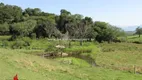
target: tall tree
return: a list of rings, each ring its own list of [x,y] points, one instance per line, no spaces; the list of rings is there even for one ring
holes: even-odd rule
[[[49,21],[44,22],[38,23],[38,24],[35,29],[34,32],[36,33],[37,37],[37,38],[44,37],[45,38],[46,37],[51,38],[52,36],[57,37],[61,37],[61,35],[57,28],[56,29],[56,24]]]
[[[22,16],[22,9],[20,7],[11,5],[5,5],[1,3],[0,6],[0,23],[3,23],[8,22],[6,23],[19,22],[21,20]]]
[[[59,30],[63,33],[66,33],[66,28],[65,28],[67,23],[69,22],[69,18],[71,15],[72,14],[68,11],[64,9],[63,8],[60,12],[59,21],[58,22],[58,26],[57,26]]]
[[[139,36],[139,38],[142,33],[142,28],[141,27],[137,27],[136,30],[136,34],[140,35]]]
[[[98,33],[94,30],[92,26],[88,26],[85,32],[85,38],[86,38],[90,41],[92,40],[90,39],[95,39]]]

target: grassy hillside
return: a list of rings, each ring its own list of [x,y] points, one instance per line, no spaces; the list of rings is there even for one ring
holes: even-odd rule
[[[80,66],[73,64],[69,64],[60,62],[60,61],[55,59],[55,60],[44,59],[44,58],[33,55],[23,53],[25,52],[24,50],[18,50],[4,49],[0,49],[0,80],[3,80],[12,79],[12,77],[16,74],[18,74],[19,78],[19,79],[34,80],[141,80],[142,76],[140,75],[136,75],[126,72],[114,70],[96,67],[84,66]],[[29,50],[29,51],[25,51],[27,52],[33,52],[33,50]],[[81,64],[80,61],[81,60],[77,60],[79,64]]]
[[[141,44],[127,43],[112,43],[110,44],[105,43],[101,44],[101,51],[102,51],[101,53],[97,55],[97,59],[96,60],[97,64],[103,67],[109,68],[117,70],[126,71],[133,73],[134,73],[134,71],[137,73],[142,73],[142,59],[141,61],[142,57],[142,46]]]
[[[129,42],[139,41],[142,42],[142,37],[141,35],[140,39],[138,35],[134,35],[132,36],[128,36],[127,39]]]

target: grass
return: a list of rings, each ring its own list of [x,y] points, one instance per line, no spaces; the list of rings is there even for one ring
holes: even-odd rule
[[[68,57],[64,58],[57,58],[55,59],[62,63],[67,64],[74,65],[80,67],[90,67],[91,65],[87,62],[84,60],[78,58],[72,57]]]
[[[19,79],[32,80],[141,80],[142,76],[141,75],[137,75],[126,72],[116,70],[108,69],[103,68],[86,66],[87,65],[88,65],[87,63],[81,60],[79,60],[73,59],[74,64],[62,63],[64,62],[54,59],[53,60],[47,59],[40,57],[34,55],[28,54],[23,53],[23,50],[19,50],[3,49],[0,48],[0,80],[3,80],[12,79],[15,74],[18,74],[19,78]],[[80,65],[83,67],[77,66],[81,64],[80,62],[86,63],[86,65]],[[32,52],[35,50],[31,50],[28,52]],[[72,59],[72,58],[68,58],[69,60]],[[65,59],[67,59],[66,57]]]
[[[142,41],[142,37],[140,37],[140,39],[138,35],[134,35],[132,36],[128,36],[127,39],[129,42],[140,41],[141,42]]]
[[[142,34],[140,38],[139,35],[130,35],[128,36],[122,37],[118,37],[119,40],[123,42],[130,42],[128,43],[137,42],[142,42]]]
[[[136,70],[137,73],[141,73],[142,71],[142,62],[141,58],[142,55],[141,50],[142,52],[142,47],[140,44],[128,43],[111,43],[113,44],[104,43],[99,45],[92,42],[84,42],[82,47],[79,42],[71,42],[72,45],[71,48],[68,48],[68,41],[60,41],[62,40],[56,41],[52,41],[45,39],[32,40],[27,38],[19,39],[18,41],[22,40],[26,42],[26,41],[30,42],[30,46],[23,47],[20,49],[11,49],[11,47],[15,41],[8,41],[6,40],[10,37],[6,36],[0,36],[0,44],[1,46],[4,42],[8,46],[2,47],[0,47],[0,80],[8,80],[12,79],[15,74],[18,74],[19,79],[32,80],[140,80],[142,79],[142,75],[141,74],[134,74],[134,68],[135,66]],[[80,58],[72,57],[64,57],[52,59],[47,59],[40,56],[34,55],[33,54],[41,53],[45,53],[45,49],[46,49],[51,45],[53,46],[58,45],[63,45],[66,47],[64,51],[64,52],[69,53],[71,52],[76,53],[78,52],[82,54],[79,55],[88,56],[89,54],[89,57],[93,58],[99,66],[92,67],[87,61]]]
[[[101,50],[102,52],[97,55],[96,61],[98,65],[104,67],[118,70],[127,71],[132,73],[134,72],[134,68],[137,73],[142,73],[142,59],[141,61],[142,57],[142,46],[141,44],[127,43],[112,43],[110,44],[104,43],[102,44],[101,45]]]
[[[9,39],[11,36],[0,36],[0,41]]]

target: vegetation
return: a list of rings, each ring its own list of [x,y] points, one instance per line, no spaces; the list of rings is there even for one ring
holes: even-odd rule
[[[142,53],[141,55],[142,46],[140,44],[130,43],[114,43],[110,44],[104,43],[102,44],[101,45],[101,51],[102,51],[101,53],[97,55],[96,62],[98,65],[104,67],[113,69],[118,70],[124,71],[128,71],[132,73],[142,73],[142,69],[141,65],[142,67],[141,61],[141,57]]]
[[[10,79],[17,73],[19,77],[19,79],[29,79],[33,80],[40,79],[44,80],[49,79],[54,80],[52,79],[59,80],[73,79],[77,80],[79,79],[84,80],[88,79],[92,80],[96,79],[103,80],[117,79],[126,80],[130,79],[131,80],[135,79],[136,80],[140,80],[142,76],[141,75],[141,56],[140,58],[141,52],[141,45],[132,43],[113,43],[107,44],[109,43],[104,43],[100,44],[92,42],[84,42],[82,46],[80,46],[80,42],[76,41],[72,43],[71,41],[72,45],[69,49],[68,45],[68,41],[51,41],[47,39],[43,39],[35,40],[28,38],[22,38],[24,39],[19,39],[18,41],[23,40],[21,41],[27,40],[31,41],[29,46],[21,47],[21,49],[16,49],[12,50],[9,46],[16,42],[17,41],[7,41],[5,42],[8,46],[1,48],[0,49],[0,70],[4,73],[0,73],[2,75],[0,79]],[[80,56],[80,57],[75,56],[59,57],[51,59],[47,59],[36,55],[39,54],[47,53],[43,51],[47,49],[50,51],[56,51],[54,46],[55,45],[59,45],[57,44],[66,46],[64,52],[69,53],[74,53],[78,55],[79,52]],[[90,57],[94,59],[96,65],[91,64],[89,56]],[[6,40],[10,37],[8,36],[1,36],[1,40]],[[54,47],[52,50],[49,50],[48,47]],[[82,56],[87,56],[87,58],[82,58]],[[46,44],[41,44],[39,43],[43,42]],[[37,75],[36,77],[34,76]]]
[[[140,35],[134,35],[132,36],[128,36],[127,39],[128,42],[142,42],[142,38],[140,37],[138,36]]]
[[[142,34],[142,30],[139,26],[133,35],[129,34],[129,36],[125,34],[125,33],[122,29],[105,22],[99,21],[94,22],[92,18],[87,16],[84,16],[80,14],[73,14],[65,9],[61,9],[60,14],[58,15],[51,13],[44,12],[38,8],[27,8],[23,11],[20,7],[13,5],[5,5],[4,3],[0,3],[0,73],[0,80],[4,80],[11,79],[17,72],[19,79],[36,80],[48,80],[46,79],[53,80],[141,80],[142,76],[142,63],[141,59],[142,45],[141,47],[142,41],[142,37],[139,36]]]
[[[0,74],[0,78],[1,80],[12,79],[12,77],[16,74],[18,74],[19,79],[40,80],[38,79],[43,80],[49,79],[50,80],[65,80],[69,79],[78,80],[88,80],[86,79],[93,80],[95,79],[100,80],[118,80],[116,79],[125,80],[141,80],[142,76],[140,75],[135,75],[131,74],[128,72],[126,72],[115,70],[98,67],[91,67],[85,62],[81,60],[75,59],[73,57],[73,60],[70,58],[62,60],[60,59],[54,60],[46,59],[33,55],[29,54],[25,54],[25,50],[21,50],[17,49],[18,50],[4,49],[0,49],[0,69],[1,73]],[[36,51],[38,50],[26,50],[26,53],[31,53]],[[72,64],[68,64],[68,60],[69,61],[72,60],[73,62]]]
[[[136,34],[140,35],[139,36],[139,38],[142,33],[142,28],[138,27],[136,29]]]
[[[29,8],[25,8],[27,9],[23,10],[19,7],[14,5],[6,5],[3,3],[1,3],[0,6],[0,16],[1,14],[0,21],[0,35],[12,35],[11,40],[13,40],[20,37],[40,38],[54,38],[63,39],[61,38],[70,39],[80,39],[80,45],[82,45],[82,39],[88,39],[90,42],[92,38],[93,39],[96,40],[100,42],[104,41],[108,41],[109,42],[114,40],[119,36],[121,36],[124,31],[121,29],[111,25],[109,23],[98,21],[94,22],[92,18],[90,17],[85,16],[85,17],[80,14],[70,14],[72,13],[64,9],[61,9],[60,14],[60,15],[53,14],[51,13],[47,13],[42,11],[38,8],[33,8],[35,9]]]

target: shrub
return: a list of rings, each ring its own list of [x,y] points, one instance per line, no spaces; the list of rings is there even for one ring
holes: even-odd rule
[[[124,37],[121,37],[120,40],[122,42],[126,42],[128,40]]]
[[[30,43],[33,41],[28,37],[23,37],[22,40],[23,41],[25,42],[25,46],[30,46]]]
[[[12,41],[16,40],[17,36],[16,35],[12,35],[10,39],[8,40],[11,41]]]
[[[36,33],[33,33],[29,36],[33,39],[36,39]]]
[[[57,50],[57,48],[53,45],[49,45],[47,49],[46,48],[45,52],[56,52]]]
[[[142,44],[142,42],[138,41],[134,41],[133,43],[140,44]]]
[[[4,47],[8,46],[8,41],[4,40],[3,42],[2,40],[2,45],[0,46]]]
[[[20,49],[25,47],[30,46],[31,39],[30,41],[30,39],[25,37],[26,38],[18,39],[15,41],[14,42],[11,47],[14,49]]]
[[[12,46],[13,49],[21,49],[25,44],[25,42],[23,41],[15,41]]]

